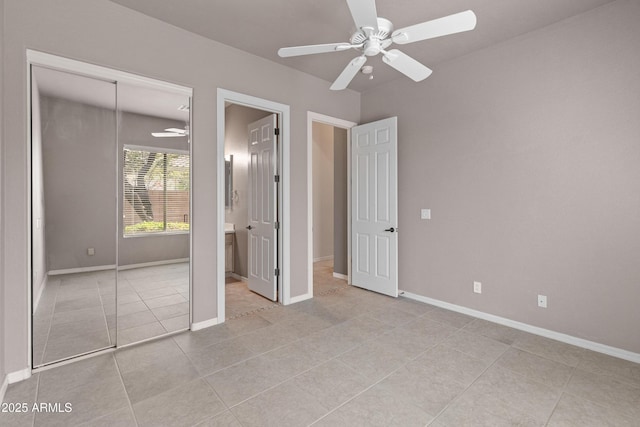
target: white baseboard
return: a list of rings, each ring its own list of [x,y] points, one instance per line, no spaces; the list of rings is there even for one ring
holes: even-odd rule
[[[298,296],[290,298],[288,304],[292,304],[304,301],[312,298],[313,296],[312,292]]]
[[[4,402],[4,397],[8,387],[8,376],[4,376],[2,383],[2,384],[0,387],[0,402]]]
[[[229,277],[231,277],[235,279],[243,282],[248,283],[248,278],[235,273],[229,273]]]
[[[67,269],[53,270],[49,271],[47,275],[57,275],[99,271],[112,270],[118,268],[118,270],[127,270],[146,267],[175,264],[180,263],[189,262],[189,258],[182,258],[180,259],[176,259],[156,261],[118,266],[114,265],[106,265],[86,267],[71,268]]]
[[[26,368],[19,371],[17,371],[7,374],[7,378],[8,384],[11,384],[25,380],[31,377],[31,372],[30,368]]]
[[[332,260],[334,259],[334,255],[328,255],[330,256],[326,256],[315,258],[313,260],[314,264],[316,262]]]
[[[333,277],[340,279],[347,280],[348,280],[348,276],[347,275],[335,272],[333,272]]]
[[[88,272],[101,271],[108,270],[112,270],[116,268],[116,265],[101,265],[103,266],[98,266],[84,267],[64,269],[56,270],[52,270],[47,273],[48,275],[52,276],[66,274],[70,274]]]
[[[143,263],[133,264],[124,265],[118,266],[118,270],[127,270],[154,266],[167,265],[181,263],[189,262],[189,258],[184,258],[180,259],[176,259],[157,261]]]
[[[640,354],[626,350],[591,341],[558,332],[538,327],[465,307],[434,299],[404,291],[399,291],[400,295],[414,300],[428,304],[502,325],[576,346],[622,359],[637,363],[640,363]]]
[[[196,331],[210,327],[219,324],[217,316],[216,318],[209,319],[205,321],[199,322],[195,322],[191,324],[191,331]]]

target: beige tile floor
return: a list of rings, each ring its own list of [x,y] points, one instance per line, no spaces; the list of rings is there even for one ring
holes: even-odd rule
[[[226,279],[225,292],[225,315],[227,320],[243,316],[272,308],[278,306],[278,304],[250,291],[247,286],[247,283],[230,277]]]
[[[224,324],[194,332],[188,332],[39,373],[28,380],[9,386],[5,402],[72,402],[72,413],[0,414],[0,425],[49,426],[386,426],[640,426],[640,365],[635,364],[402,298],[394,299],[351,287],[331,277],[327,265],[318,265],[315,272],[315,299],[285,307],[279,306],[229,320]]]

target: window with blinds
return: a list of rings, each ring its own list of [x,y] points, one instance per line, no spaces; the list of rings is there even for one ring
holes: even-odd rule
[[[124,191],[123,210],[123,222],[124,236],[132,236],[150,234],[188,232],[190,227],[189,192],[190,159],[188,153],[173,151],[148,151],[126,147],[124,151],[123,174]]]

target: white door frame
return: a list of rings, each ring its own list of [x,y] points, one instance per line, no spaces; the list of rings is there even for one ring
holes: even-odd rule
[[[280,273],[278,292],[278,299],[281,304],[287,305],[293,302],[290,296],[290,172],[290,107],[287,105],[224,89],[218,87],[217,94],[217,253],[217,323],[223,323],[225,319],[225,259],[219,254],[224,254],[224,233],[225,211],[224,184],[225,103],[228,102],[278,114],[279,119],[280,139],[278,150],[278,157],[281,188],[279,196],[279,220],[281,224],[278,248],[278,254]]]
[[[350,183],[351,179],[351,134],[350,129],[358,124],[357,123],[321,114],[308,111],[307,116],[307,184],[308,238],[308,292],[304,299],[313,298],[313,162],[312,158],[313,144],[313,140],[312,127],[314,122],[326,124],[347,130],[347,176]],[[348,245],[348,283],[351,284],[351,185],[348,185],[347,204],[347,220],[348,228],[347,233]]]

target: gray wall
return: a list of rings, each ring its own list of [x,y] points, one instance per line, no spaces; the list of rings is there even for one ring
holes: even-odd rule
[[[313,207],[313,260],[317,261],[334,256],[334,239],[333,190],[334,185],[333,168],[333,126],[317,122],[312,123],[312,139]]]
[[[112,265],[116,264],[116,146],[115,84],[113,87],[113,109],[100,108],[63,99],[40,96],[42,161],[44,188],[44,225],[46,245],[46,271],[85,267]],[[86,255],[89,247],[95,248],[95,256]],[[34,181],[34,199],[37,198],[37,185]],[[35,143],[34,154],[38,154]]]
[[[11,251],[5,251],[3,271],[7,304],[4,320],[11,325],[5,336],[7,372],[13,372],[27,367],[27,306],[27,241],[28,215],[27,211],[26,86],[25,48],[30,48],[177,83],[194,88],[193,107],[193,206],[193,318],[196,323],[216,317],[216,284],[211,278],[216,276],[216,168],[211,166],[216,164],[216,89],[220,87],[290,105],[292,118],[291,131],[291,236],[291,297],[302,295],[307,291],[307,262],[306,143],[306,111],[312,111],[359,122],[360,95],[350,90],[335,92],[327,90],[331,83],[209,40],[104,0],[5,0],[5,66],[2,78],[4,83],[5,141],[12,141],[3,147],[3,182],[10,175],[13,184],[5,187],[5,241],[12,243]]]
[[[418,85],[404,78],[362,95],[362,122],[395,115],[399,116],[399,226],[401,230],[399,245],[399,267],[400,289],[634,352],[640,353],[640,286],[640,80],[637,75],[640,68],[640,1],[620,0],[542,29],[435,67],[432,77]],[[548,295],[548,309],[537,308],[536,294]],[[420,220],[420,208],[432,208],[432,221]],[[483,294],[471,292],[474,279],[483,282]]]
[[[249,170],[248,143],[248,125],[272,113],[239,105],[233,104],[225,108],[225,155],[233,155],[233,169],[232,173],[233,189],[237,195],[237,199],[233,201],[230,208],[225,209],[225,222],[235,224],[234,273],[244,277],[248,277],[248,232],[245,228],[248,224],[248,190],[249,186],[248,175]]]
[[[348,274],[348,196],[347,190],[349,181],[347,173],[347,168],[348,130],[335,127],[333,129],[334,160],[333,163],[334,175],[333,204],[334,208],[333,212],[334,254],[334,272],[345,275]]]
[[[0,343],[0,380],[3,384],[7,371],[5,364],[5,333],[4,329],[5,323],[5,315],[7,303],[5,296],[4,275],[0,273],[0,312]],[[3,176],[4,169],[3,162],[3,155],[0,159],[0,271],[4,271],[4,243],[5,239],[4,228],[4,189],[3,185],[4,181]],[[4,75],[4,0],[0,0],[0,74]],[[0,102],[0,153],[4,152],[4,123],[3,102]],[[4,95],[3,82],[0,82],[0,99],[4,100]]]

